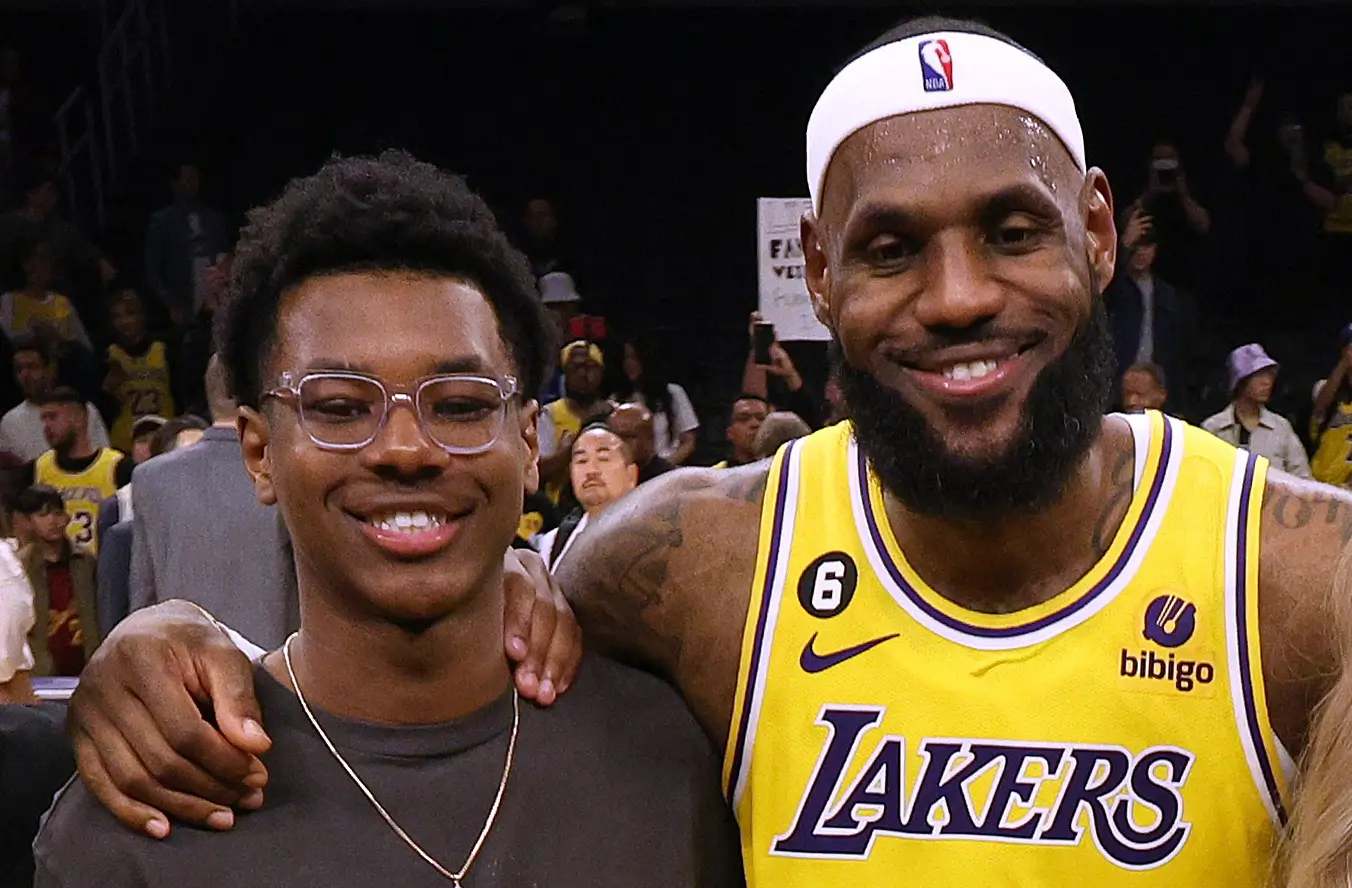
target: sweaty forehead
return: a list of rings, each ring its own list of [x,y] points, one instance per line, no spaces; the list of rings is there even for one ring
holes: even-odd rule
[[[977,188],[1000,187],[1025,183],[1039,183],[1062,199],[1073,201],[1084,178],[1068,150],[1047,125],[1026,111],[999,105],[974,105],[925,111],[888,118],[869,125],[850,135],[834,153],[823,184],[822,219],[843,220],[860,199],[884,191],[918,195],[958,183]]]

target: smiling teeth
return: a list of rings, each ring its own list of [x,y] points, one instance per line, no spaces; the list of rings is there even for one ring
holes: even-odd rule
[[[958,381],[963,381],[982,378],[997,369],[999,365],[997,361],[991,360],[982,360],[952,366],[945,369],[942,375],[946,378]]]
[[[377,528],[388,532],[417,533],[438,528],[444,523],[444,518],[438,515],[430,514],[424,511],[399,512],[373,518],[370,523]]]

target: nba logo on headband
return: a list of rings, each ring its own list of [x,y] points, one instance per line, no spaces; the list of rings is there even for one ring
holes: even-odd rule
[[[953,73],[952,56],[946,39],[922,41],[919,46],[919,58],[924,91],[928,92],[949,91],[953,89]]]

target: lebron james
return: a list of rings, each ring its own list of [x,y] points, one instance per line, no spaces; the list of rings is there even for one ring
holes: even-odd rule
[[[850,421],[785,446],[770,463],[733,470],[672,472],[616,504],[576,544],[558,578],[592,646],[641,662],[673,682],[725,757],[725,790],[739,820],[748,882],[757,888],[829,885],[1261,886],[1287,808],[1292,757],[1303,748],[1312,711],[1337,671],[1339,641],[1328,597],[1340,549],[1352,535],[1352,497],[1269,470],[1267,463],[1164,415],[1106,416],[1112,368],[1101,292],[1118,262],[1113,197],[1103,171],[1090,166],[1070,90],[1043,62],[1001,34],[971,23],[923,18],[893,30],[847,63],[822,93],[807,126],[807,176],[814,207],[801,228],[816,313],[832,332]],[[143,829],[149,807],[201,820],[198,795],[229,805],[252,743],[237,726],[253,712],[247,661],[207,619],[173,609],[135,616],[94,660],[73,707],[73,730],[85,779],[126,822]],[[173,748],[167,780],[105,768],[108,750]],[[189,662],[231,745],[189,705],[173,657]],[[151,719],[118,712],[133,694]]]

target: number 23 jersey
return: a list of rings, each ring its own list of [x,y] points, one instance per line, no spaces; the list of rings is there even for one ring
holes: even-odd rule
[[[929,588],[908,563],[889,529],[880,486],[843,423],[785,446],[771,466],[724,779],[738,818],[750,888],[833,886],[1263,886],[1290,764],[1268,724],[1259,656],[1256,599],[1259,510],[1267,462],[1158,413],[1127,417],[1135,437],[1135,487],[1124,521],[1099,562],[1075,585],[1036,607],[1006,615],[980,614],[957,607]]]
[[[119,414],[110,432],[110,441],[114,447],[131,454],[133,442],[130,435],[137,419],[148,415],[173,416],[175,412],[165,343],[154,340],[140,355],[132,355],[119,345],[110,346],[107,353],[109,365],[119,367],[125,376],[114,393],[119,405]]]

